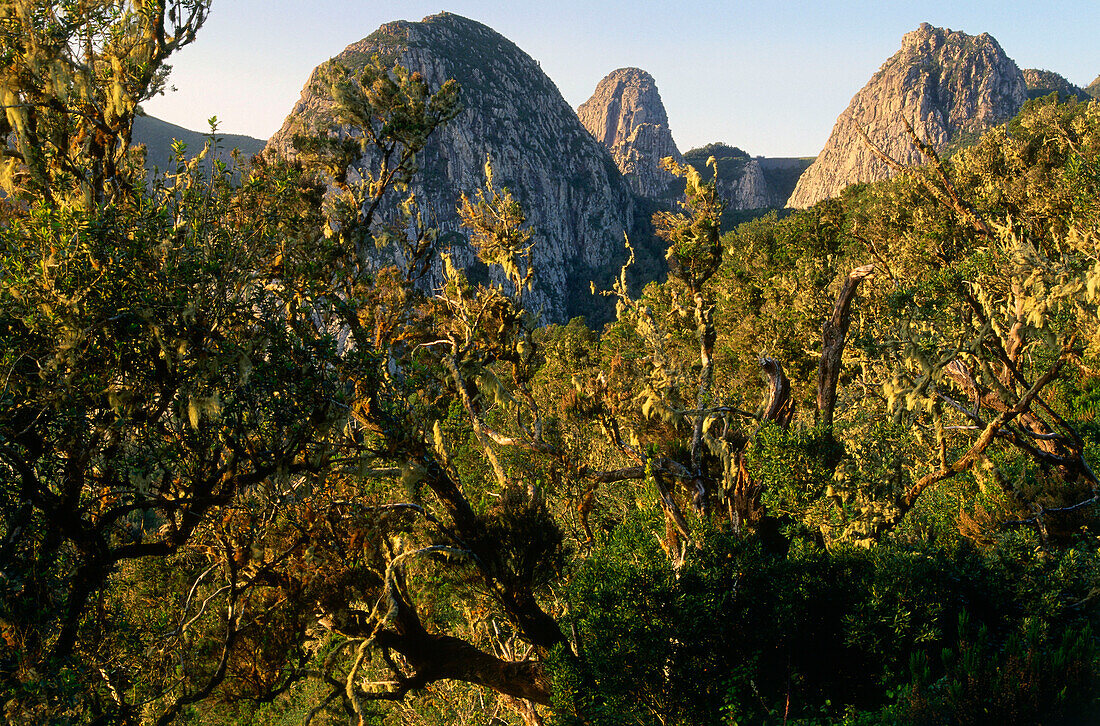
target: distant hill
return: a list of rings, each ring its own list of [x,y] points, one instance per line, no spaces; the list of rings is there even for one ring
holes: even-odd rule
[[[178,139],[187,144],[187,153],[190,158],[201,151],[208,139],[208,133],[193,131],[150,116],[138,116],[134,121],[132,144],[144,144],[146,148],[146,168],[151,171],[156,168],[162,171],[168,168],[172,155],[171,148],[173,140]],[[266,141],[243,135],[223,134],[219,132],[218,136],[221,140],[218,157],[227,163],[231,162],[230,153],[233,149],[239,149],[243,157],[247,159],[263,150]]]
[[[728,209],[735,210],[761,209],[769,206],[769,196],[765,178],[758,162],[747,153],[739,148],[722,143],[714,143],[690,150],[684,154],[685,161],[699,171],[703,181],[710,181],[715,171],[706,162],[712,157],[716,160],[718,175],[716,182],[719,195]]]
[[[709,181],[714,172],[706,163],[712,155],[717,163],[719,192],[728,211],[742,211],[784,207],[802,173],[813,163],[815,157],[753,157],[739,148],[722,143],[713,143],[684,153],[684,160],[699,170],[704,181]],[[746,215],[733,215],[730,219],[744,219]]]
[[[1095,99],[1100,99],[1100,76],[1099,76],[1091,82],[1084,90],[1088,94]]]
[[[1027,87],[1027,94],[1029,99],[1045,97],[1055,92],[1059,94],[1059,99],[1064,102],[1072,97],[1080,101],[1088,101],[1091,97],[1085,90],[1071,83],[1059,74],[1048,70],[1036,69],[1023,69],[1022,73]]]

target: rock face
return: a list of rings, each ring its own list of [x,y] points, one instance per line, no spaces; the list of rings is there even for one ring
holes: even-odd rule
[[[719,195],[727,209],[743,210],[764,208],[770,205],[770,191],[760,162],[739,148],[720,143],[715,143],[691,150],[684,154],[685,161],[697,169],[704,181],[710,181],[714,174],[714,169],[706,163],[712,156],[717,163],[717,188]]]
[[[725,179],[720,176],[718,186],[719,196],[726,202],[727,206],[733,209],[757,209],[769,206],[770,196],[766,179],[759,161],[751,158],[745,166],[744,171],[736,181]]]
[[[1028,99],[1043,97],[1055,92],[1059,93],[1059,98],[1064,101],[1071,97],[1082,101],[1091,99],[1086,91],[1071,83],[1061,75],[1052,71],[1036,69],[1023,69],[1022,73],[1027,89]]]
[[[485,274],[458,223],[456,205],[461,193],[471,193],[483,185],[486,155],[492,160],[495,185],[508,188],[522,205],[534,235],[535,283],[528,300],[533,309],[542,309],[544,321],[561,322],[592,307],[588,284],[595,272],[611,264],[624,253],[623,238],[634,220],[633,197],[606,149],[596,142],[578,121],[577,116],[536,61],[499,34],[482,24],[445,12],[417,22],[390,22],[368,37],[347,47],[336,59],[353,68],[362,67],[376,53],[421,73],[432,89],[452,78],[461,83],[462,114],[435,132],[418,159],[421,171],[413,185],[426,222],[439,227],[456,263],[469,268],[473,276]],[[268,145],[268,153],[293,154],[291,139],[298,130],[331,119],[332,98],[313,89],[316,69],[297,104]],[[428,284],[438,286],[442,278],[439,265],[430,274]],[[487,271],[494,279],[503,280],[498,270]]]
[[[674,176],[659,167],[660,159],[670,156],[678,161],[682,161],[668,125],[667,115],[654,80],[646,71],[635,68],[624,68],[613,71],[599,82],[592,97],[578,108],[577,114],[581,122],[596,140],[609,150],[617,166],[637,195],[650,199],[667,201],[682,191]]]
[[[906,135],[903,119],[909,121],[919,135],[939,151],[963,135],[975,135],[1015,115],[1028,97],[1023,74],[989,34],[971,36],[961,32],[935,28],[926,23],[904,36],[901,49],[891,57],[858,93],[838,119],[823,151],[800,179],[786,206],[800,208],[834,196],[851,183],[878,181],[892,174],[886,164],[874,156],[856,130],[861,126],[878,146],[903,164],[917,164],[923,160]]]

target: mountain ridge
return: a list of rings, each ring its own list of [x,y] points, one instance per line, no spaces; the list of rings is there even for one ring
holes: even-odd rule
[[[131,144],[144,144],[146,151],[145,168],[150,172],[156,169],[162,172],[168,170],[173,162],[172,141],[177,140],[186,143],[188,159],[201,151],[211,135],[210,131],[202,132],[194,131],[149,115],[145,115],[134,118]],[[228,164],[232,163],[231,152],[235,149],[240,151],[243,158],[247,159],[263,150],[267,141],[245,135],[224,133],[218,130],[215,137],[219,139],[219,146],[216,157]]]

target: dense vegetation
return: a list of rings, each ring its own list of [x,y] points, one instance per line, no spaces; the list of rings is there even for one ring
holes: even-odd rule
[[[598,331],[581,322],[543,327],[522,305],[533,271],[523,210],[491,177],[456,202],[482,262],[503,269],[507,285],[475,284],[448,263],[442,289],[419,284],[439,241],[405,192],[426,139],[458,112],[454,84],[430,90],[418,74],[372,64],[354,78],[336,66],[325,76],[347,128],[300,139],[297,163],[257,158],[239,180],[217,160],[205,170],[181,148],[163,178],[148,181],[128,138],[136,106],[163,82],[162,62],[200,28],[205,1],[61,4],[27,0],[0,8],[5,103],[0,258],[0,700],[8,723],[195,723],[922,724],[1089,723],[1097,711],[1100,532],[1096,516],[1100,397],[1100,106],[1042,98],[944,163],[926,148],[929,164],[780,219],[771,214],[722,234],[718,195],[693,167],[670,167],[685,178],[684,212],[655,214],[654,229],[667,246],[668,280],[634,291],[627,266],[608,292],[616,319]],[[347,165],[368,149],[378,165],[351,175]]]

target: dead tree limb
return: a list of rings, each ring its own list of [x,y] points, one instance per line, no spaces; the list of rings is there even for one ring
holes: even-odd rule
[[[760,365],[768,379],[769,387],[768,400],[762,422],[775,422],[785,429],[788,425],[793,416],[793,406],[790,398],[791,394],[790,383],[780,363],[773,358],[766,356],[760,360]]]
[[[836,301],[832,315],[823,325],[823,342],[817,382],[817,404],[821,423],[827,427],[832,427],[842,356],[850,323],[850,306],[860,283],[874,272],[874,264],[869,264],[853,269],[848,275]]]
[[[924,476],[908,490],[899,503],[899,520],[910,510],[921,493],[933,484],[952,478],[967,469],[982,456],[1002,428],[1018,416],[1026,411],[1042,390],[1059,372],[1064,362],[1063,356],[1020,398],[1015,405],[1000,414],[986,426],[982,433],[968,451],[949,466],[940,468]]]

